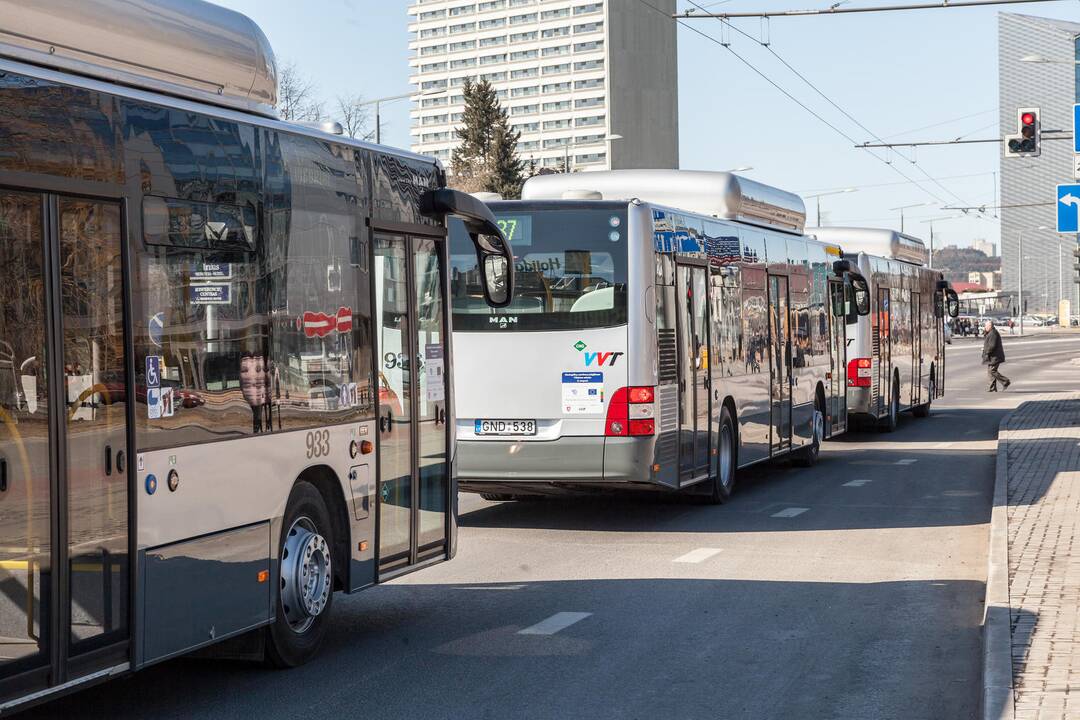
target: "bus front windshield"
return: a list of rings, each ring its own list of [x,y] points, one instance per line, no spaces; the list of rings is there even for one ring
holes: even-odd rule
[[[493,309],[484,300],[475,249],[459,221],[451,226],[451,285],[454,329],[465,331],[494,331],[517,330],[530,331],[582,329],[617,326],[626,322],[627,234],[625,209],[619,205],[606,208],[513,210],[493,208],[498,222],[513,248],[515,264],[515,296],[509,308]]]

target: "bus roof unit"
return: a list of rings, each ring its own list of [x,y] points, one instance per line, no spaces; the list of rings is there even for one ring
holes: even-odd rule
[[[923,241],[915,237],[889,229],[842,227],[826,227],[824,228],[807,228],[807,234],[815,236],[821,241],[840,245],[845,253],[863,253],[923,266],[928,264],[929,254]]]
[[[537,175],[525,182],[522,193],[522,200],[571,199],[586,193],[597,193],[605,200],[629,200],[634,199],[796,234],[802,233],[806,217],[804,203],[798,195],[725,172],[674,170],[617,170],[611,171]]]
[[[201,0],[142,0],[120,3],[109,0],[37,0],[31,4],[22,0],[0,0],[0,56],[126,85],[276,118],[277,74],[273,51],[259,27],[244,15]]]

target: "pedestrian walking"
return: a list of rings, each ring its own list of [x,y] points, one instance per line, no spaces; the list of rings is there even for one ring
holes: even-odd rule
[[[990,382],[988,392],[997,392],[997,385],[1000,381],[1003,391],[1009,388],[1011,381],[997,370],[1001,364],[1005,362],[1005,356],[1001,337],[991,320],[987,320],[984,327],[985,335],[982,353],[982,363],[987,365]]]

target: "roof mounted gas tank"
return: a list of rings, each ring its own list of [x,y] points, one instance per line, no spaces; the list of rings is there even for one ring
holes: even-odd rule
[[[845,254],[863,253],[906,262],[917,265],[928,265],[929,253],[923,241],[916,237],[888,229],[844,227],[825,227],[823,228],[807,228],[807,234],[816,236],[820,241],[839,245]]]
[[[0,0],[0,56],[126,85],[276,118],[277,74],[273,52],[261,29],[245,15],[199,0],[33,0]]]
[[[616,170],[612,171],[536,175],[525,182],[522,193],[523,200],[562,199],[572,192],[597,193],[605,200],[626,200],[637,199],[670,207],[794,233],[801,233],[805,224],[805,208],[802,199],[794,194],[726,172],[678,170]]]

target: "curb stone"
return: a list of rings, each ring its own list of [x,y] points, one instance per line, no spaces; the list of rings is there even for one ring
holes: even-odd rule
[[[1008,426],[1013,414],[1023,408],[1028,403],[1023,403],[1003,418],[999,425],[995,478],[989,539],[987,583],[985,594],[983,623],[982,690],[981,703],[983,720],[1012,720],[1015,715],[1012,669],[1008,560]]]

